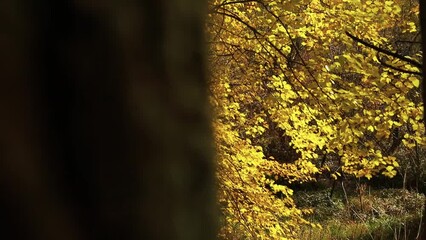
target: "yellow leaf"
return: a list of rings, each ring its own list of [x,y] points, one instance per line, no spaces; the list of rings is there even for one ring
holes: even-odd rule
[[[416,77],[409,77],[409,79],[415,87],[419,87],[420,83],[419,79]]]

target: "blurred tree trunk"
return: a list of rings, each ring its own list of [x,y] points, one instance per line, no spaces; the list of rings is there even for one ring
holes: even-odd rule
[[[1,53],[0,76],[0,170],[2,218],[7,224],[2,226],[1,239],[65,240],[70,239],[174,239],[214,239],[216,234],[214,172],[208,114],[206,110],[207,101],[203,41],[203,20],[205,0],[171,0],[121,1],[116,0],[86,1],[44,0],[40,1],[18,0],[5,0],[0,2],[0,49]]]

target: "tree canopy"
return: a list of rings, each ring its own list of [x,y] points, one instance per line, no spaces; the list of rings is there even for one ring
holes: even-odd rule
[[[235,235],[263,239],[295,238],[294,234],[302,224],[311,224],[302,217],[312,209],[299,209],[295,206],[289,183],[312,181],[325,174],[335,180],[343,175],[369,179],[379,175],[394,177],[399,169],[401,153],[425,146],[423,115],[423,105],[420,90],[422,48],[421,50],[418,18],[419,12],[418,2],[409,0],[381,1],[359,0],[355,1],[339,0],[245,0],[241,1],[211,0],[208,24],[210,59],[212,65],[210,86],[211,98],[216,114],[214,125],[218,155],[219,196],[223,214],[223,226],[220,235],[224,238]]]

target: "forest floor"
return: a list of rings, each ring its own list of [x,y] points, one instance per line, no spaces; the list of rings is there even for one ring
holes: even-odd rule
[[[325,188],[321,190],[296,190],[294,196],[296,203],[299,208],[309,208],[314,209],[314,214],[305,217],[311,222],[321,224],[322,228],[305,227],[298,238],[304,240],[309,240],[313,239],[318,240],[341,240],[345,239],[358,240],[362,239],[387,240],[391,239],[400,240],[406,240],[415,239],[419,231],[422,221],[426,220],[422,218],[422,212],[425,200],[425,195],[403,189],[375,189],[364,184],[361,184],[352,188],[345,189],[344,187],[336,188],[330,198],[331,188]]]

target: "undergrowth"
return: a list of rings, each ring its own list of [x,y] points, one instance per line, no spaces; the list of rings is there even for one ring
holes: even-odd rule
[[[401,189],[386,189],[376,190],[368,189],[364,186],[356,191],[348,191],[346,196],[343,191],[338,191],[330,198],[330,191],[325,189],[317,191],[299,191],[295,192],[295,200],[298,207],[315,209],[313,214],[307,217],[308,220],[322,225],[322,229],[307,227],[303,228],[299,235],[299,239],[304,240],[318,239],[319,240],[341,240],[345,239],[358,240],[366,240],[370,239],[385,240],[391,239],[400,240],[407,240],[416,239],[422,219],[423,204],[425,201],[425,196],[420,194]]]

